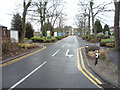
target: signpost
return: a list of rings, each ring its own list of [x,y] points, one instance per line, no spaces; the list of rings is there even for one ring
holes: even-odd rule
[[[96,50],[96,51],[95,55],[96,53],[95,60],[95,67],[98,63],[99,54],[99,50]]]
[[[10,37],[12,42],[19,42],[18,35],[18,31],[16,30],[10,30]]]
[[[54,37],[57,37],[57,32],[54,32]]]
[[[63,35],[61,31],[59,34],[58,32],[58,36],[62,36]]]
[[[50,39],[50,31],[47,31],[47,38]]]
[[[40,37],[42,37],[42,32],[40,30]]]

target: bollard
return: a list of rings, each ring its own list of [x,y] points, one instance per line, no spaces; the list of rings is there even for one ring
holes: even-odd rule
[[[86,48],[88,48],[88,44],[86,44]]]
[[[99,50],[96,50],[96,51],[95,55],[96,53],[95,60],[95,67],[98,63],[99,54]]]

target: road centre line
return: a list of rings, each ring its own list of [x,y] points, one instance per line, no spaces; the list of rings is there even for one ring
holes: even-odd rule
[[[97,84],[88,74],[84,71],[80,63],[80,58],[79,49],[77,49],[77,54],[78,58],[77,62],[77,66],[80,71],[93,83],[98,87],[101,88],[103,88]]]
[[[17,86],[24,81],[34,73],[44,65],[48,62],[46,61],[44,62],[39,66],[26,76],[19,81],[8,89],[8,90],[12,90],[13,89]]]
[[[59,48],[59,50],[55,52],[52,56],[55,56],[60,50]]]

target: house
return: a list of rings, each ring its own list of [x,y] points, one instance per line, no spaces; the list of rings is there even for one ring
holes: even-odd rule
[[[2,25],[0,25],[0,42],[3,43],[1,42],[6,42],[10,40],[10,32],[11,31],[7,30],[7,27]]]
[[[114,33],[114,27],[110,27],[110,29],[109,30],[111,35],[115,34]]]
[[[0,25],[0,43],[11,41],[12,42],[18,42],[19,41],[18,38],[18,31],[16,30],[8,30],[6,26]]]

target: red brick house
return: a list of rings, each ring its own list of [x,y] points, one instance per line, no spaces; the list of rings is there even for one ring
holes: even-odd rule
[[[8,28],[5,26],[0,25],[0,43],[5,42],[9,40],[10,40],[10,31],[6,29]]]

